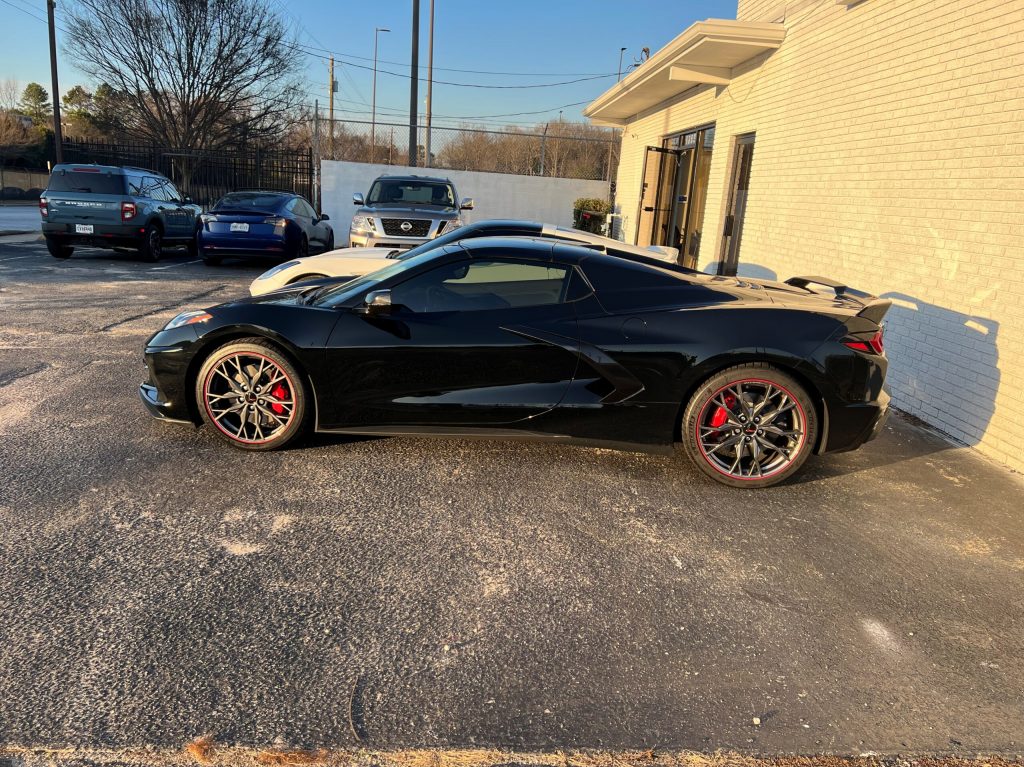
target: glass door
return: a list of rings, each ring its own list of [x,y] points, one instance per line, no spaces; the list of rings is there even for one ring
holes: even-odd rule
[[[749,186],[755,135],[747,134],[737,137],[735,154],[733,164],[728,207],[725,222],[719,266],[719,275],[735,276],[737,272],[741,240]]]
[[[671,136],[665,139],[662,147],[646,147],[642,190],[637,229],[636,244],[643,246],[656,245],[677,248],[679,263],[693,268],[697,263],[707,190],[714,133],[714,126]]]
[[[668,234],[669,221],[672,213],[673,191],[679,165],[680,152],[669,148],[650,146],[646,148],[643,174],[643,183],[637,221],[635,243],[644,246],[665,244]]]

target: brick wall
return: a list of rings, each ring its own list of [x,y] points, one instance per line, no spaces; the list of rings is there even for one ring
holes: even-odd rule
[[[756,131],[751,186],[740,254],[741,273],[828,275],[895,300],[886,332],[891,368],[889,383],[896,404],[1004,464],[1024,471],[1024,445],[1018,424],[1024,424],[1024,76],[1024,4],[993,0],[867,0],[848,9],[829,0],[797,1],[785,8],[786,41],[779,50],[750,64],[723,89],[703,87],[639,116],[625,127],[617,190],[622,235],[633,239],[644,147],[675,131],[714,121],[717,129],[700,256],[701,269],[718,261],[734,136]],[[749,19],[781,4],[770,0],[740,0],[740,12]]]

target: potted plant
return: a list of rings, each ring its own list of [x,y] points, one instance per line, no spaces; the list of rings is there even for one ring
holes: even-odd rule
[[[604,234],[606,217],[611,211],[611,205],[607,200],[596,198],[578,198],[574,204],[574,227],[581,230],[597,234]]]

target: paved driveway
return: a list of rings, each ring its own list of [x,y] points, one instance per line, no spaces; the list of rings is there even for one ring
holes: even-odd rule
[[[8,202],[0,206],[0,233],[9,232],[39,231],[41,220],[38,205],[34,204],[16,204]]]
[[[199,307],[241,293],[258,268],[187,263],[183,255],[157,265],[87,251],[64,263],[51,259],[38,243],[0,245],[0,746],[178,746],[204,732],[226,742],[265,745],[277,738],[310,746],[337,746],[492,745],[520,748],[731,748],[772,752],[1018,751],[1024,736],[1024,488],[1019,478],[905,420],[894,419],[878,441],[853,454],[811,460],[800,482],[760,492],[717,487],[689,467],[684,457],[496,442],[321,438],[298,450],[253,455],[227,449],[207,431],[154,423],[135,400],[144,338],[182,307]]]

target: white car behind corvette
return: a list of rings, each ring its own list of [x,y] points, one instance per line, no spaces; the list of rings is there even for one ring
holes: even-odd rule
[[[340,248],[323,254],[288,261],[272,268],[255,279],[249,287],[252,296],[262,295],[295,283],[324,278],[358,277],[386,266],[389,259],[417,254],[463,239],[488,236],[513,236],[549,238],[597,246],[613,255],[617,252],[638,254],[675,264],[678,251],[673,248],[654,246],[647,248],[628,244],[606,237],[566,227],[527,221],[501,220],[484,220],[458,228],[407,251],[381,247]]]

